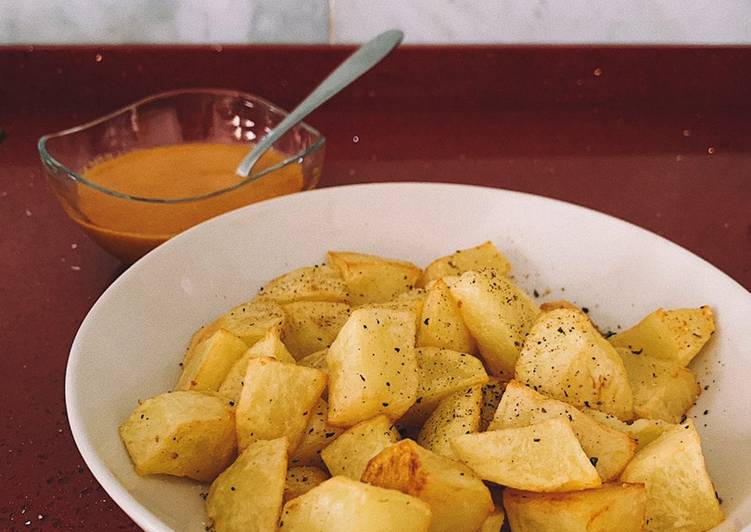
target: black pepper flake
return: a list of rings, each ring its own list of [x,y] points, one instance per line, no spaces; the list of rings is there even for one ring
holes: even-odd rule
[[[590,313],[589,312],[589,308],[587,307],[582,307],[582,311],[586,314]]]
[[[535,288],[533,291],[533,295],[535,298],[539,298],[540,294],[539,293]]]
[[[540,438],[533,438],[533,442],[540,442]]]
[[[708,410],[704,410],[703,415],[708,415],[709,411]]]
[[[615,335],[616,333],[612,331],[608,330],[604,335],[604,338],[609,338]]]
[[[383,407],[388,407],[389,405],[389,403],[388,402],[384,402],[382,403]]]
[[[325,438],[329,438],[334,436],[335,434],[335,432],[327,432],[324,434]]]
[[[366,381],[365,377],[361,374],[359,374],[359,376],[364,383]]]
[[[235,490],[236,492],[236,489],[233,485],[232,487],[231,485],[230,490],[234,492]]]
[[[400,348],[398,347],[396,347],[394,348],[395,352],[399,353],[400,352]]]
[[[642,354],[644,349],[642,348],[638,350],[631,349],[631,353],[637,355],[638,355]]]
[[[562,327],[560,327],[556,330],[561,334],[565,334],[564,335],[566,334]]]
[[[425,318],[423,322],[425,326],[429,325],[429,318]]]
[[[679,424],[681,424],[685,422],[687,418],[688,417],[684,414],[681,418],[679,422]]]
[[[593,466],[596,466],[598,462],[598,458],[596,457],[590,457],[590,461]]]
[[[235,406],[235,402],[234,400],[230,400],[229,403],[230,406]]]

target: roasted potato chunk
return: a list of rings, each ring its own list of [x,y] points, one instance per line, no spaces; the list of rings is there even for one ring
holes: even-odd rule
[[[290,456],[290,464],[323,467],[325,466],[321,458],[321,452],[339,436],[344,432],[344,429],[330,425],[327,423],[328,405],[325,400],[320,399],[316,404],[309,416],[308,423],[304,431],[300,442],[295,450]]]
[[[663,432],[676,426],[662,420],[648,419],[637,419],[632,422],[626,423],[621,421],[616,417],[606,413],[592,409],[584,409],[583,411],[591,417],[602,424],[625,433],[636,442],[636,450],[637,452],[649,443],[661,436]]]
[[[432,347],[415,348],[418,366],[418,389],[416,402],[399,421],[402,426],[419,426],[428,418],[441,400],[455,392],[465,390],[477,384],[484,384],[489,380],[481,360],[471,355],[446,349],[440,349]]]
[[[530,330],[516,366],[516,380],[550,396],[578,407],[590,407],[615,415],[621,419],[627,420],[633,418],[633,397],[626,370],[620,356],[615,350],[597,331],[584,313],[570,309],[559,309],[543,313]]]
[[[412,312],[415,316],[415,323],[418,328],[421,321],[421,316],[426,296],[426,291],[421,288],[415,288],[402,293],[390,300],[382,303],[371,303],[359,306],[358,308],[381,308],[391,310],[399,310]]]
[[[256,442],[248,446],[240,455],[234,463],[218,476],[211,486],[206,501],[207,512],[216,532],[239,532],[252,531],[263,532],[275,530],[282,506],[287,466],[287,442],[285,437],[273,440]]]
[[[479,431],[481,414],[482,388],[479,384],[462,391],[455,392],[442,400],[421,428],[417,437],[417,442],[424,447],[439,455],[453,459],[457,459],[450,442],[457,436],[472,433]]]
[[[141,475],[156,474],[166,474],[204,481],[210,481],[231,462],[236,446],[233,409],[225,398],[217,395],[193,391],[177,391],[156,396],[141,403],[119,429],[121,438],[134,464],[137,473]]]
[[[469,330],[465,324],[458,306],[454,300],[448,287],[443,280],[439,278],[427,292],[418,326],[417,337],[417,345],[449,349],[460,352],[473,353],[477,352],[477,345]]]
[[[416,401],[418,386],[418,368],[414,348],[415,334],[414,315],[410,312],[374,308],[354,310],[329,350],[327,357],[330,380],[328,395],[329,399],[329,423],[338,426],[350,426],[380,414],[385,414],[393,420],[402,416]]]
[[[486,431],[494,416],[500,402],[507,383],[495,377],[491,377],[487,383],[482,388],[482,400],[480,414],[480,424],[477,431],[482,432]]]
[[[270,328],[282,326],[284,319],[283,309],[274,301],[267,299],[260,298],[235,307],[209,324],[199,329],[193,336],[183,361],[183,367],[187,367],[190,363],[198,345],[218,330],[223,329],[244,341],[248,347],[261,340]]]
[[[478,246],[457,251],[453,254],[439,258],[430,263],[424,272],[421,281],[423,287],[435,280],[448,276],[458,276],[468,271],[493,270],[500,275],[508,275],[511,270],[511,263],[501,253],[492,242],[487,241]]]
[[[694,403],[701,391],[695,376],[692,371],[673,361],[654,358],[643,354],[638,354],[627,349],[617,348],[627,372],[634,399],[634,411],[637,416],[650,419],[659,419],[672,423],[678,423],[683,416]]]
[[[480,352],[490,373],[503,379],[513,378],[515,365],[526,335],[539,313],[539,309],[526,294],[509,280],[492,270],[487,270],[482,272],[469,271],[455,279],[447,280],[451,293],[459,308],[465,324],[476,341]]]
[[[503,508],[496,507],[488,516],[483,523],[478,532],[501,532],[504,523],[505,517],[504,513]]]
[[[306,493],[329,478],[328,474],[320,468],[311,466],[297,466],[288,468],[284,491],[284,503]]]
[[[360,479],[369,461],[384,449],[399,440],[399,433],[389,418],[382,414],[371,419],[359,423],[338,436],[335,440],[322,450],[321,457],[332,475],[343,475],[356,480]]]
[[[670,310],[659,309],[648,315],[633,327],[611,337],[610,341],[614,346],[627,348],[631,351],[657,358],[668,360],[686,366],[698,353],[715,331],[713,312],[709,306],[703,306],[699,308],[690,308]]]
[[[688,421],[668,430],[661,436],[643,448],[628,465],[620,477],[623,482],[642,483],[646,486],[646,530],[651,531],[671,530],[677,528],[687,531],[705,531],[722,522],[724,518],[704,462],[699,436],[692,420]]]
[[[634,455],[637,444],[624,433],[599,423],[594,419],[567,403],[546,397],[513,380],[508,383],[502,399],[488,430],[493,430],[516,427],[523,427],[556,417],[567,418],[583,449],[603,480],[611,480],[619,475]]]
[[[265,336],[244,352],[240,358],[234,363],[221,384],[219,388],[219,393],[232,400],[238,402],[241,394],[248,363],[251,358],[270,357],[286,363],[295,363],[294,359],[280,339],[280,334],[279,327],[273,327],[267,331]]]
[[[301,440],[311,412],[318,401],[326,384],[326,374],[315,369],[284,363],[272,358],[263,357],[249,359],[242,390],[236,413],[236,428],[238,445],[241,450],[256,441],[274,439],[285,435],[289,441],[289,452],[293,453]]]
[[[299,268],[277,277],[261,288],[260,295],[265,298],[274,300],[281,304],[285,304],[300,301],[309,301],[348,302],[349,298],[346,286],[339,273],[336,269],[326,265],[315,265],[315,266]]]
[[[644,527],[646,494],[643,484],[631,484],[611,483],[598,488],[566,493],[536,493],[508,489],[504,491],[503,500],[511,529],[515,532],[608,532],[615,530],[622,532],[641,532]]]
[[[452,440],[453,449],[459,459],[470,467],[480,478],[513,488],[543,492],[557,492],[577,490],[600,486],[601,482],[599,475],[584,452],[568,420],[561,418],[554,418],[527,427],[505,429],[459,436]]]
[[[286,346],[296,359],[300,359],[310,354],[329,347],[348,318],[351,312],[351,307],[347,303],[319,301],[300,301],[282,305],[286,317],[282,333],[282,337]]]
[[[397,491],[376,487],[341,476],[325,481],[305,494],[289,501],[285,504],[278,530],[290,532],[401,532],[405,531],[426,532],[430,526],[431,518],[430,507],[419,499]]]
[[[217,391],[235,363],[247,349],[247,345],[240,339],[227,331],[220,329],[207,338],[198,345],[188,365],[184,366],[180,378],[175,386],[176,390]]]
[[[410,262],[385,258],[359,253],[330,251],[327,256],[328,263],[338,270],[346,285],[353,305],[360,305],[368,303],[382,303],[392,299],[401,293],[406,292],[414,288],[422,273],[420,269]]]
[[[362,481],[379,487],[397,490],[420,499],[429,505],[432,513],[430,532],[476,532],[493,509],[493,503],[489,490],[479,478],[465,465],[433,453],[421,447],[411,440],[404,440],[383,450],[369,462],[362,476]]]

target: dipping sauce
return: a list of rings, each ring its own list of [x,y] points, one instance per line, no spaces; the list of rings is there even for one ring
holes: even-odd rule
[[[176,234],[202,221],[227,211],[252,203],[273,197],[300,191],[303,187],[303,174],[301,165],[297,163],[287,165],[258,180],[235,189],[206,199],[177,203],[153,203],[120,198],[83,185],[77,187],[78,211],[63,203],[70,216],[96,241],[104,248],[127,261],[133,261]],[[236,184],[241,180],[235,173],[235,168],[252,147],[248,144],[187,143],[154,148],[136,150],[105,160],[97,161],[82,172],[86,179],[107,189],[134,196],[165,199],[188,198],[221,190]],[[290,156],[272,149],[266,152],[253,169],[254,174],[284,161]]]

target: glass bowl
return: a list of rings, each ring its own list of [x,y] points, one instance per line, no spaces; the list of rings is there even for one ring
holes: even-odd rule
[[[228,156],[227,167],[232,173],[242,154],[250,150],[253,140],[264,136],[286,116],[286,112],[262,98],[243,92],[212,89],[188,89],[162,93],[145,98],[110,114],[76,127],[42,137],[38,143],[38,149],[52,188],[67,214],[101,247],[126,262],[132,262],[176,234],[202,221],[227,211],[271,197],[313,188],[319,183],[324,157],[325,138],[315,129],[302,122],[281,138],[253,169],[252,179],[226,179],[217,184],[217,180],[200,177],[178,183],[172,167],[135,175],[126,172],[114,181],[107,165],[156,149],[177,145],[194,157],[209,143],[211,149],[230,150],[234,158]]]

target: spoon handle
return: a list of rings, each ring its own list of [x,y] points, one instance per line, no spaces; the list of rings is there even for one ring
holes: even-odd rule
[[[248,176],[251,169],[263,153],[285,134],[290,129],[305,118],[309,114],[378,63],[400,43],[404,34],[399,30],[388,30],[368,42],[357,50],[342,63],[326,78],[291,112],[270,132],[258,142],[238,166],[236,171],[237,175],[244,178]]]

